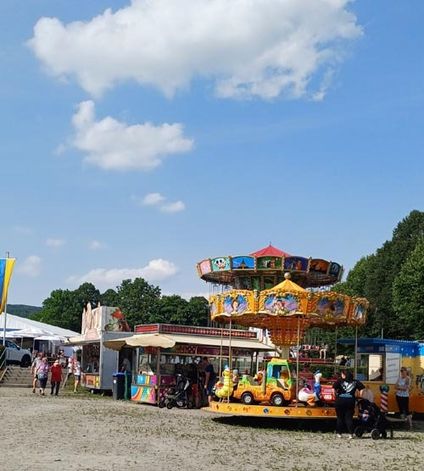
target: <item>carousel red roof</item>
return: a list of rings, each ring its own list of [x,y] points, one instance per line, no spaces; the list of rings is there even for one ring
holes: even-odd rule
[[[291,255],[269,244],[269,246],[252,253],[249,255],[256,257],[266,256],[270,256],[283,257],[289,256]]]

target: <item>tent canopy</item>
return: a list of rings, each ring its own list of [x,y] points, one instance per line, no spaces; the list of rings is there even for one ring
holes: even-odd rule
[[[128,337],[121,338],[105,341],[104,344],[107,348],[114,350],[119,350],[125,346],[136,347],[153,347],[170,348],[174,346],[176,342],[171,338],[167,335],[155,333],[156,334],[143,334],[135,335]]]
[[[42,335],[49,335],[65,337],[77,336],[79,334],[71,330],[65,329],[59,327],[29,319],[9,314],[7,314],[7,321],[5,315],[0,315],[0,335],[2,337],[6,320],[6,337],[16,337],[16,331],[24,331],[30,334],[27,337],[38,337]],[[37,334],[31,336],[30,332]]]
[[[150,346],[154,347],[169,348],[173,347],[177,343],[198,345],[213,346],[220,347],[218,346],[229,347],[230,343],[228,338],[211,337],[207,336],[172,334],[162,334],[156,333],[154,334],[140,334],[129,337],[105,341],[104,345],[108,348],[115,350],[119,350],[125,346],[136,347],[146,347]],[[249,349],[256,351],[270,351],[275,348],[264,344],[257,340],[253,340],[234,338],[230,340],[232,348]]]

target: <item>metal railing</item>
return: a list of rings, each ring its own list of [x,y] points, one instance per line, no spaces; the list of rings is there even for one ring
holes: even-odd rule
[[[7,370],[6,362],[7,352],[6,348],[4,348],[2,352],[0,354],[0,380],[1,382]]]

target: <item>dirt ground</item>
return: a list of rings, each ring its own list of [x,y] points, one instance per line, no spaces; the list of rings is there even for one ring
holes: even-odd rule
[[[385,470],[424,470],[424,422],[415,422],[413,432],[404,430],[401,424],[392,439],[374,441],[367,437],[352,440],[334,437],[334,422],[297,424],[281,420],[260,420],[253,418],[240,418],[220,417],[198,410],[159,409],[155,407],[113,400],[105,397],[66,393],[59,397],[37,396],[27,389],[0,388],[0,469],[17,470],[169,470],[176,471],[237,469],[250,471],[263,470]]]

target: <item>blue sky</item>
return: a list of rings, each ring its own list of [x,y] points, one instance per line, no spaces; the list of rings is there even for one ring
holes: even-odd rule
[[[206,257],[247,254],[270,243],[292,254],[326,258],[351,268],[359,258],[372,252],[390,237],[394,226],[413,209],[423,209],[423,141],[424,63],[422,53],[424,3],[418,0],[409,2],[321,0],[194,1],[188,0],[127,1],[3,0],[0,4],[0,135],[2,223],[0,248],[18,259],[9,294],[9,302],[40,305],[54,288],[73,289],[86,279],[102,290],[119,285],[122,279],[140,276],[161,287],[164,294],[176,293],[186,296],[207,293],[207,286],[197,278],[195,263]]]

